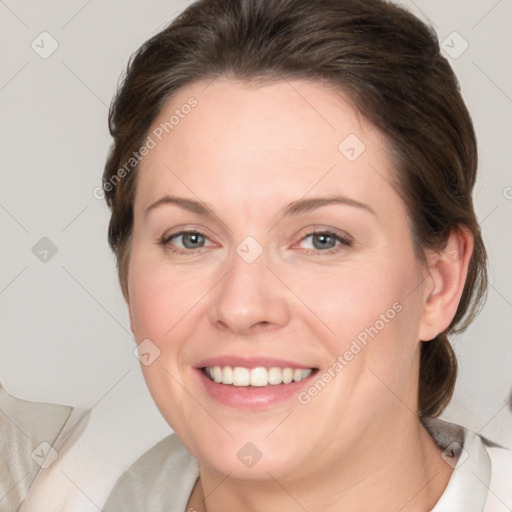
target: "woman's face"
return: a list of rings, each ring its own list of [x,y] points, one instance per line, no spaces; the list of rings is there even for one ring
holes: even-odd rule
[[[317,84],[300,80],[256,86],[219,78],[212,83],[196,83],[180,90],[168,103],[151,128],[138,178],[128,285],[130,316],[136,341],[143,344],[142,366],[147,385],[160,411],[191,452],[207,467],[242,478],[299,477],[362,454],[382,432],[395,432],[394,425],[405,417],[409,422],[416,405],[420,339],[424,339],[423,309],[429,281],[415,256],[405,205],[393,185],[393,173],[382,134],[337,94]]]

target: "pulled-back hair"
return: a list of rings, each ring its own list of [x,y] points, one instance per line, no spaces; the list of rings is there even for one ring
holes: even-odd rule
[[[486,254],[472,202],[472,190],[476,179],[477,147],[471,119],[461,96],[457,79],[447,61],[441,54],[435,33],[409,12],[391,3],[376,0],[198,0],[167,27],[142,45],[129,62],[126,75],[110,108],[109,127],[114,141],[104,170],[103,185],[111,216],[108,235],[109,243],[117,258],[120,282],[124,295],[128,301],[127,282],[138,163],[131,156],[142,144],[152,124],[170,97],[180,88],[197,81],[213,79],[223,75],[246,81],[277,80],[300,78],[332,86],[349,98],[357,109],[385,134],[395,170],[398,190],[408,210],[416,253],[423,260],[427,249],[442,250],[450,233],[465,225],[474,236],[474,248],[464,289],[457,311],[448,329],[429,342],[422,343],[419,384],[419,415],[436,416],[446,407],[453,393],[457,371],[456,359],[447,335],[465,330],[483,302],[487,288]],[[123,167],[122,179],[112,183]]]

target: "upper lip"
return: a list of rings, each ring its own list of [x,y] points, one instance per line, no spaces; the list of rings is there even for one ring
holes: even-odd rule
[[[243,357],[232,355],[224,355],[226,356],[211,357],[203,360],[194,366],[197,368],[201,368],[217,366],[223,367],[223,366],[252,368],[263,367],[267,368],[276,367],[298,369],[309,369],[314,368],[313,366],[287,360],[269,357]]]

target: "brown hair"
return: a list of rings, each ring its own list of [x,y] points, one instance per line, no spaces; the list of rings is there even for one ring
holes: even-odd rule
[[[487,286],[486,253],[473,207],[471,194],[476,179],[477,153],[475,136],[471,120],[460,93],[457,79],[445,58],[441,56],[435,33],[407,11],[393,4],[378,0],[201,0],[189,7],[166,28],[143,44],[130,60],[124,80],[112,103],[109,116],[109,128],[114,141],[107,160],[103,178],[106,201],[112,212],[108,234],[110,246],[117,256],[120,283],[127,301],[127,282],[138,160],[131,157],[141,146],[153,122],[170,96],[180,88],[193,82],[227,75],[243,80],[301,78],[332,85],[349,97],[355,105],[387,138],[397,172],[398,189],[408,208],[418,257],[423,258],[427,249],[442,250],[451,231],[466,225],[476,241],[467,279],[458,309],[448,329],[421,347],[419,387],[419,413],[423,416],[437,416],[447,406],[453,392],[457,371],[456,358],[447,336],[465,329],[482,305]]]

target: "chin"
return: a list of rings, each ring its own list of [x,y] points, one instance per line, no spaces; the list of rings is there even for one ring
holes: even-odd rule
[[[254,428],[244,436],[238,435],[232,438],[228,436],[206,437],[208,444],[204,444],[197,439],[192,439],[185,434],[184,438],[177,433],[189,450],[198,460],[201,466],[210,468],[217,472],[235,479],[248,480],[286,479],[292,475],[298,476],[305,464],[305,454],[303,450],[297,450],[298,445],[304,448],[304,442],[300,442],[290,432],[265,439],[268,434],[268,429],[263,429],[259,432]],[[192,445],[186,442],[187,436]]]

